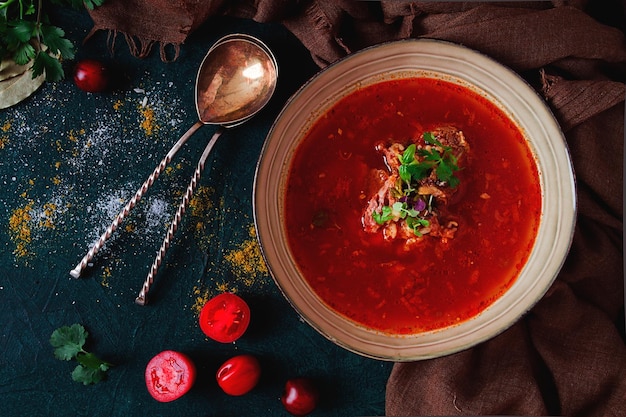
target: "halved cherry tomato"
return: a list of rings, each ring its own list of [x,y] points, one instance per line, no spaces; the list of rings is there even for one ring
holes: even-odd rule
[[[285,385],[284,390],[281,396],[281,401],[287,411],[294,416],[304,416],[312,412],[315,408],[317,404],[319,396],[317,388],[311,380],[307,378],[294,378],[287,381]]]
[[[260,362],[255,357],[248,354],[236,356],[226,361],[218,370],[216,374],[216,378],[219,385],[225,393],[234,396],[240,396],[246,394],[256,386],[259,380],[261,372]]]
[[[146,367],[145,374],[145,380],[148,391],[154,399],[160,402],[169,402],[178,399],[189,391],[195,382],[196,374],[196,369],[194,364],[190,358],[184,354],[173,350],[166,350],[159,353],[150,360]]]
[[[240,338],[246,330],[250,321],[250,310],[248,304],[240,297],[232,293],[222,293],[209,300],[202,308],[199,318],[200,327],[206,336],[221,343],[230,343]]]

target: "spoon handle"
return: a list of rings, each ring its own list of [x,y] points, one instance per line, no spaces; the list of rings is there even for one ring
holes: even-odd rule
[[[205,163],[211,151],[217,140],[223,132],[224,128],[220,126],[208,143],[201,156],[195,171],[192,177],[180,204],[169,227],[166,235],[140,291],[135,301],[138,305],[145,305],[147,302],[147,295],[153,282],[159,268],[169,247],[180,222],[186,210],[188,204],[192,197],[205,165]]]
[[[129,213],[132,208],[137,204],[144,194],[164,170],[184,143],[204,124],[199,120],[177,141],[148,178],[146,180],[131,199],[117,216],[111,224],[96,242],[75,268],[70,271],[70,275],[75,278],[79,278],[83,270],[87,267],[89,263]]]

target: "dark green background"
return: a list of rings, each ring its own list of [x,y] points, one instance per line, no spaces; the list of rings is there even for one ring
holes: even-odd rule
[[[0,416],[274,416],[287,415],[278,399],[286,378],[303,375],[316,379],[323,394],[315,416],[383,415],[385,386],[391,364],[364,358],[335,346],[302,321],[285,300],[267,273],[247,274],[228,262],[225,256],[250,241],[249,229],[253,225],[252,198],[255,166],[267,131],[289,96],[318,70],[303,46],[283,26],[219,17],[212,18],[182,45],[179,60],[163,64],[156,48],[147,59],[132,58],[122,36],[118,36],[113,56],[108,49],[104,32],[81,44],[93,24],[86,13],[67,10],[53,14],[54,22],[64,28],[77,47],[77,58],[99,58],[109,62],[119,77],[114,91],[90,95],[77,89],[69,76],[75,61],[64,61],[67,76],[65,81],[45,84],[29,99],[0,113],[0,182],[2,189],[0,203]],[[205,210],[188,212],[154,284],[148,306],[137,306],[134,302],[200,154],[216,127],[206,126],[193,136],[172,163],[173,170],[163,174],[96,258],[93,266],[77,281],[68,274],[173,144],[197,119],[194,101],[195,74],[204,55],[215,39],[232,32],[246,32],[262,38],[277,54],[280,76],[277,92],[267,108],[250,122],[226,132],[217,144],[201,179]],[[238,292],[251,305],[252,319],[248,332],[237,343],[224,345],[206,339],[197,325],[194,288],[215,295],[223,285]],[[188,395],[171,403],[158,403],[149,396],[143,380],[144,367],[152,356],[167,348],[189,353],[198,367],[198,381]],[[55,328],[80,322],[90,333],[86,349],[115,364],[106,381],[88,387],[70,380],[75,363],[56,360],[48,340]],[[213,377],[217,368],[227,357],[248,352],[259,357],[264,372],[258,387],[243,397],[230,397],[220,391]],[[30,206],[30,241],[22,241],[30,255],[18,257],[14,252],[19,243],[8,225],[14,211]],[[154,111],[156,129],[150,136],[140,127],[143,101]]]

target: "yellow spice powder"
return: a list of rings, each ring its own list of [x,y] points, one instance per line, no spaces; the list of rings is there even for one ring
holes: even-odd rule
[[[26,257],[30,252],[28,246],[31,242],[31,232],[30,223],[32,219],[32,211],[34,202],[30,201],[23,207],[18,207],[13,211],[9,221],[9,225],[10,239],[15,243],[14,255],[18,257]]]
[[[249,238],[245,240],[235,249],[229,252],[225,255],[225,259],[230,263],[232,272],[238,279],[241,283],[248,287],[254,285],[257,280],[258,275],[268,275],[268,269],[263,258],[260,248],[256,239],[256,230],[252,224],[248,229],[249,234]]]
[[[144,131],[147,136],[151,136],[159,127],[155,122],[155,114],[153,109],[149,107],[145,107],[140,109],[140,113],[143,119],[140,123],[140,126]]]
[[[205,186],[199,186],[196,191],[193,198],[189,202],[190,215],[196,217],[203,218],[207,215],[207,211],[213,207],[213,203],[211,199],[212,195],[216,192],[213,188]]]
[[[107,266],[105,267],[104,267],[101,279],[101,285],[106,288],[110,288],[109,282],[109,278],[110,278],[112,274],[111,272],[111,268]]]
[[[173,174],[175,170],[180,170],[182,166],[181,163],[178,163],[174,166],[167,166],[165,170],[165,174],[169,176]]]
[[[49,202],[44,204],[43,209],[43,216],[39,222],[39,226],[48,229],[53,229],[56,227],[54,222],[54,218],[56,214],[57,210],[57,205],[53,203]]]
[[[77,142],[79,137],[80,136],[85,134],[85,129],[81,129],[77,130],[71,129],[68,133],[68,137],[70,141],[75,142]]]
[[[210,299],[219,294],[226,292],[236,293],[238,288],[231,288],[229,284],[225,282],[221,283],[217,283],[214,292],[208,289],[200,286],[194,286],[192,294],[194,300],[194,304],[192,305],[192,309],[198,316],[202,308]]]
[[[9,137],[5,135],[4,136],[0,136],[0,149],[4,149],[9,142]],[[0,128],[1,131],[5,133],[9,131],[11,127],[11,121],[6,121]]]
[[[206,233],[206,225],[205,221],[209,216],[208,211],[213,208],[212,195],[216,192],[213,188],[205,186],[200,186],[196,191],[194,197],[189,202],[189,215],[195,223],[195,229],[194,234],[200,246],[203,250],[207,250],[214,237]]]
[[[207,289],[203,289],[197,286],[196,285],[193,289],[194,304],[192,305],[192,309],[196,315],[199,315],[202,308],[211,297],[210,293]]]

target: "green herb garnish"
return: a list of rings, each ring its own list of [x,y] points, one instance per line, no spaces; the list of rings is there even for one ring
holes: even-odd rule
[[[394,191],[394,196],[399,199],[391,206],[383,206],[380,212],[373,211],[372,215],[377,224],[383,224],[389,221],[405,220],[408,227],[410,227],[418,237],[422,236],[420,229],[430,224],[427,218],[432,212],[432,195],[428,196],[417,195],[417,190],[419,186],[419,181],[429,177],[434,170],[438,180],[453,188],[459,185],[459,179],[453,174],[459,170],[457,158],[453,153],[451,147],[445,146],[430,132],[426,132],[423,136],[425,143],[432,145],[429,149],[417,148],[416,144],[410,144],[398,158],[400,163],[398,170],[400,180]]]
[[[26,65],[32,61],[31,69],[33,79],[44,73],[47,81],[58,81],[65,77],[61,63],[61,59],[74,59],[74,46],[65,36],[65,32],[60,28],[50,23],[48,15],[44,9],[43,0],[6,0],[0,2],[0,58],[11,58],[19,65]],[[52,4],[60,6],[67,6],[77,9],[84,7],[91,9],[102,4],[106,0],[49,0]]]
[[[459,170],[457,158],[453,153],[451,147],[445,146],[430,132],[426,132],[423,136],[426,143],[433,145],[442,149],[444,153],[440,153],[436,148],[431,148],[430,150],[420,149],[419,153],[435,170],[437,177],[440,181],[448,183],[450,187],[455,188],[459,183],[458,178],[454,176],[454,172]]]
[[[68,361],[74,359],[79,363],[72,373],[72,379],[77,382],[81,382],[85,385],[94,384],[104,379],[106,372],[112,365],[100,359],[93,354],[84,350],[84,345],[89,334],[81,324],[74,324],[71,326],[65,326],[55,330],[50,337],[50,344],[55,348],[54,355],[57,359]]]
[[[388,221],[392,220],[393,218],[392,208],[388,206],[383,206],[381,211],[380,213],[375,211],[373,211],[372,215],[377,224],[383,224]]]

